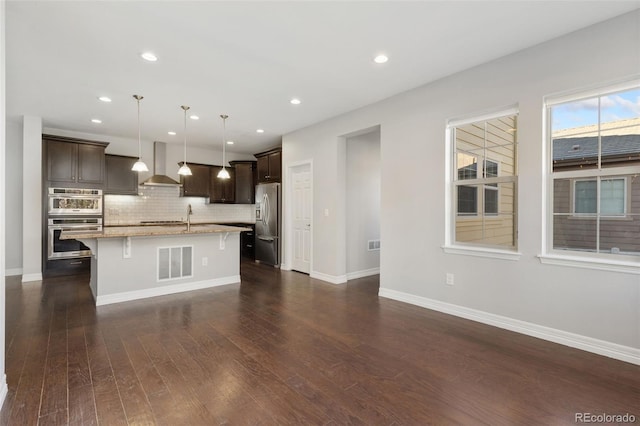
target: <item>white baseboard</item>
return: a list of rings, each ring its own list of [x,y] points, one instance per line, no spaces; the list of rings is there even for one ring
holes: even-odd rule
[[[351,272],[346,275],[348,280],[356,279],[380,274],[380,267],[375,267],[377,268],[373,268],[359,271]]]
[[[23,268],[12,268],[10,269],[6,269],[5,272],[5,276],[15,276],[22,275],[23,270],[21,269]]]
[[[202,281],[179,284],[164,286],[141,290],[104,295],[96,297],[96,306],[99,306],[141,299],[172,294],[224,285],[232,284],[240,282],[240,275],[225,277]]]
[[[42,273],[34,273],[30,274],[23,274],[22,277],[22,283],[29,282],[38,281],[42,281],[43,277],[42,278]]]
[[[8,388],[6,378],[6,374],[4,374],[2,378],[2,382],[0,384],[0,409],[1,409],[6,398],[8,392]]]
[[[400,301],[460,317],[542,339],[616,359],[634,364],[640,365],[640,349],[626,346],[544,326],[465,307],[409,294],[385,288],[380,288],[379,296]]]
[[[324,281],[334,284],[343,284],[347,282],[347,276],[345,275],[335,276],[322,273],[315,271],[311,271],[310,276],[312,278],[318,279]]]

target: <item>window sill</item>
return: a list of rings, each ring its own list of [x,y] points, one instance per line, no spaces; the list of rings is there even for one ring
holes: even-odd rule
[[[622,261],[618,260],[566,255],[556,254],[542,254],[537,256],[542,264],[547,264],[574,267],[599,270],[614,272],[619,272],[633,274],[640,274],[640,263],[631,261]]]
[[[522,254],[518,252],[514,251],[482,247],[475,247],[455,245],[451,245],[447,246],[442,246],[443,252],[450,254],[455,254],[472,256],[489,258],[506,260],[517,261],[519,260]]]

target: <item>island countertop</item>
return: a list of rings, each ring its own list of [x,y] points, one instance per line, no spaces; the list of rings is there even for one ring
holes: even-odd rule
[[[173,235],[209,234],[210,233],[230,233],[248,231],[252,231],[252,229],[243,227],[222,225],[218,224],[191,224],[190,230],[187,230],[186,224],[175,224],[177,225],[159,226],[115,226],[113,227],[105,226],[102,231],[95,231],[91,232],[83,231],[62,231],[60,239],[65,239],[112,238],[135,237],[166,236]]]

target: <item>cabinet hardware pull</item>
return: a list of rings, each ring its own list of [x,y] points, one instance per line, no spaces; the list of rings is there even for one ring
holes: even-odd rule
[[[71,262],[68,264],[73,265],[77,265],[82,264],[82,261],[77,261],[75,262]]]

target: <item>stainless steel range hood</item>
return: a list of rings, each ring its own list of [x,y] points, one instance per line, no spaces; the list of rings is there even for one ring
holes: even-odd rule
[[[154,175],[142,183],[142,185],[149,186],[181,186],[181,184],[166,175],[166,143],[156,141],[154,144]]]

